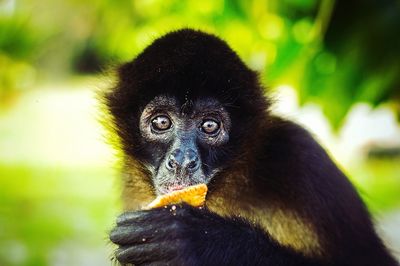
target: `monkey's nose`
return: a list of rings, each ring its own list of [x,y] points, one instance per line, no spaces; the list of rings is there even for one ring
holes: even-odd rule
[[[180,149],[175,149],[175,150],[171,152],[166,162],[166,168],[171,171],[175,171],[179,169],[183,169],[191,172],[196,171],[199,167],[200,165],[198,156],[196,152],[192,149],[188,149],[184,152]]]

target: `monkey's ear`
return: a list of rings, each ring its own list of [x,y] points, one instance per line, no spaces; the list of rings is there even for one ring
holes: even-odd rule
[[[199,185],[190,186],[184,189],[176,191],[163,195],[159,196],[153,201],[148,205],[146,209],[150,209],[154,208],[161,207],[171,204],[184,202],[194,207],[198,207],[199,206],[204,205],[205,199],[208,189],[206,184],[197,184]]]

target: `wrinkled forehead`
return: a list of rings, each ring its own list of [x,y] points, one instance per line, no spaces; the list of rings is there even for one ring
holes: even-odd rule
[[[159,109],[170,110],[189,115],[196,112],[207,110],[221,109],[222,110],[224,109],[221,103],[217,99],[210,97],[201,97],[193,99],[185,96],[185,99],[181,100],[173,96],[165,95],[158,95],[153,99],[145,106],[144,110],[150,110]]]

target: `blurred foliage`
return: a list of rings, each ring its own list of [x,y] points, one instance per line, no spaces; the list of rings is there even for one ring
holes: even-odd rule
[[[0,172],[2,176],[0,180],[0,265],[94,265],[85,263],[85,259],[90,261],[90,249],[96,247],[94,256],[98,257],[99,265],[111,265],[108,257],[112,250],[106,250],[105,245],[107,237],[107,229],[116,215],[114,202],[116,193],[112,194],[108,193],[110,184],[110,170],[106,168],[93,168],[43,167],[31,165],[11,165],[5,166],[0,164]],[[92,185],[97,182],[95,191]]]
[[[51,83],[48,88],[42,85],[24,93],[6,113],[0,113],[0,266],[27,265],[94,265],[98,266],[109,265],[113,247],[109,243],[107,235],[120,209],[118,185],[114,178],[115,174],[112,153],[104,143],[100,126],[96,121],[97,109],[93,91],[86,87],[90,82],[85,76],[85,82],[80,77],[70,79],[67,84]]]
[[[312,101],[321,104],[324,112],[335,128],[339,127],[346,113],[354,102],[363,101],[376,105],[389,101],[399,114],[400,68],[400,6],[397,0],[376,1],[372,0],[338,0],[250,0],[200,0],[133,0],[129,1],[93,0],[89,1],[13,0],[2,0],[0,6],[0,101],[5,101],[16,92],[26,88],[38,77],[59,77],[71,72],[86,73],[95,73],[111,65],[130,60],[156,37],[169,31],[185,27],[192,27],[214,33],[225,39],[252,68],[260,72],[268,85],[273,88],[281,84],[290,85],[299,91],[301,103]],[[20,77],[26,80],[21,82]]]
[[[327,116],[334,124],[339,123],[354,102],[367,102],[375,106],[383,102],[392,101],[395,106],[399,115],[400,105],[400,49],[400,1],[356,1],[352,1],[337,1],[332,17],[325,35],[323,44],[325,48],[314,54],[307,64],[305,75],[305,82],[301,84],[303,92],[299,94],[305,101],[311,99],[321,103]]]
[[[360,164],[355,164],[349,168],[349,175],[351,180],[356,187],[369,209],[374,214],[380,214],[386,210],[400,207],[399,195],[400,193],[400,180],[399,176],[400,170],[400,160],[397,156],[397,159],[387,160],[375,159],[371,160],[367,160]]]

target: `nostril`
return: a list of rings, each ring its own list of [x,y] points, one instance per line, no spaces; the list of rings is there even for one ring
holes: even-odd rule
[[[174,169],[174,165],[175,165],[172,160],[168,160],[167,164],[167,168],[170,169]]]
[[[170,170],[174,170],[178,168],[182,165],[183,159],[183,152],[179,149],[175,149],[175,150],[171,152],[166,161],[166,168]]]
[[[199,161],[198,157],[196,157],[194,158],[188,162],[188,165],[187,163],[186,167],[189,171],[193,171],[192,172],[197,170],[198,169],[200,164],[199,165]]]
[[[175,157],[171,154],[168,158],[166,162],[166,168],[170,170],[171,170],[175,169],[177,165]]]

